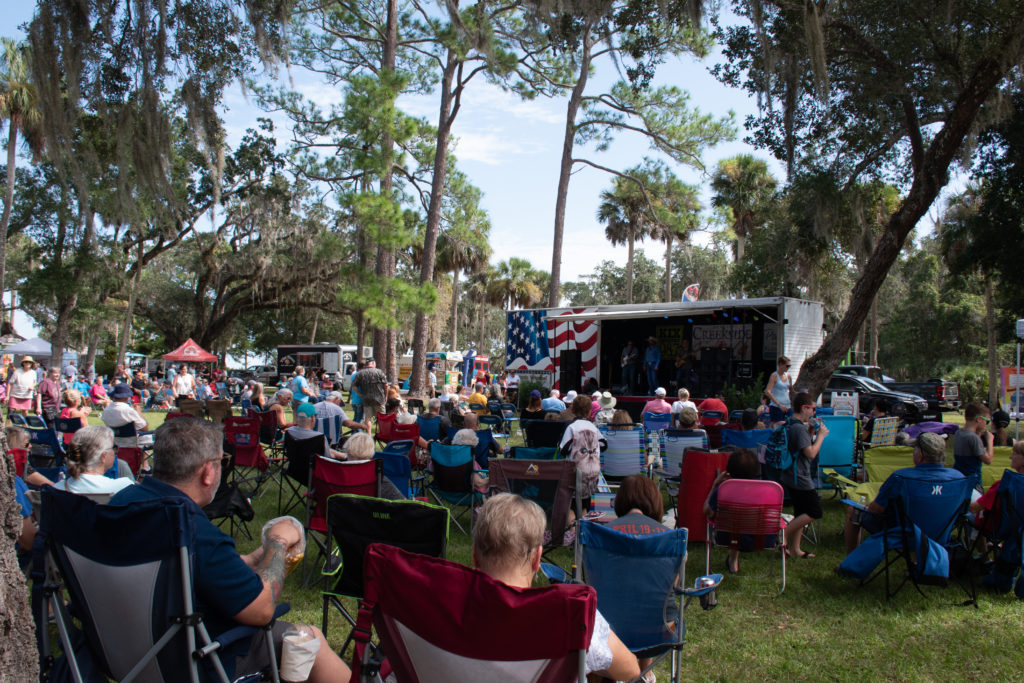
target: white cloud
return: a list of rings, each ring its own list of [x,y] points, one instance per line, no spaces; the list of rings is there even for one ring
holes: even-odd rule
[[[510,155],[527,155],[541,153],[544,147],[534,142],[513,139],[495,132],[481,133],[467,132],[454,136],[452,148],[459,161],[472,161],[492,165],[497,165],[506,161]]]

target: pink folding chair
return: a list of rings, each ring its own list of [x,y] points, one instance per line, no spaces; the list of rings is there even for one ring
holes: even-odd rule
[[[355,629],[356,650],[352,681],[377,681],[393,671],[399,681],[414,683],[442,679],[451,683],[469,683],[483,680],[551,682],[585,681],[584,656],[593,631],[597,599],[593,588],[585,585],[554,585],[526,589],[512,588],[475,569],[441,559],[416,554],[374,542],[367,550],[364,563],[364,592]],[[388,658],[379,671],[368,639],[373,628],[381,640],[380,648]]]
[[[786,522],[782,516],[784,493],[782,486],[773,481],[759,480],[727,479],[718,487],[716,512],[715,517],[707,520],[706,572],[710,569],[711,546],[716,545],[743,550],[778,550],[781,556],[782,568],[782,583],[780,594],[785,590],[786,574],[785,564],[786,556],[785,532]]]

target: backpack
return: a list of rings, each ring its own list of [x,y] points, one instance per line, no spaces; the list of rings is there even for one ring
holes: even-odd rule
[[[788,444],[788,430],[794,420],[790,419],[774,429],[765,448],[764,460],[765,464],[782,472],[793,469],[794,485],[796,482],[796,472],[797,456],[790,451]]]
[[[589,497],[596,491],[600,477],[600,453],[601,447],[599,434],[591,429],[573,430],[573,437],[569,445],[570,450],[567,459],[576,463],[576,467],[581,476],[581,489],[578,494],[583,498]]]

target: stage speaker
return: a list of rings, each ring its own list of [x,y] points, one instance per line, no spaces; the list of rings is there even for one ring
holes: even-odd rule
[[[563,350],[560,354],[560,366],[559,383],[560,391],[563,395],[570,390],[579,390],[581,385],[581,351],[577,349],[572,350]]]

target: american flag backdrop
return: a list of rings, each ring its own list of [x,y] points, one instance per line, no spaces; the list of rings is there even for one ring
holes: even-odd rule
[[[546,371],[553,372],[554,388],[558,388],[560,359],[560,351],[577,349],[581,351],[582,378],[593,377],[597,380],[598,340],[598,323],[590,320],[558,321],[559,316],[592,312],[594,308],[578,307],[534,310],[513,311],[507,312],[507,367],[523,370]]]

